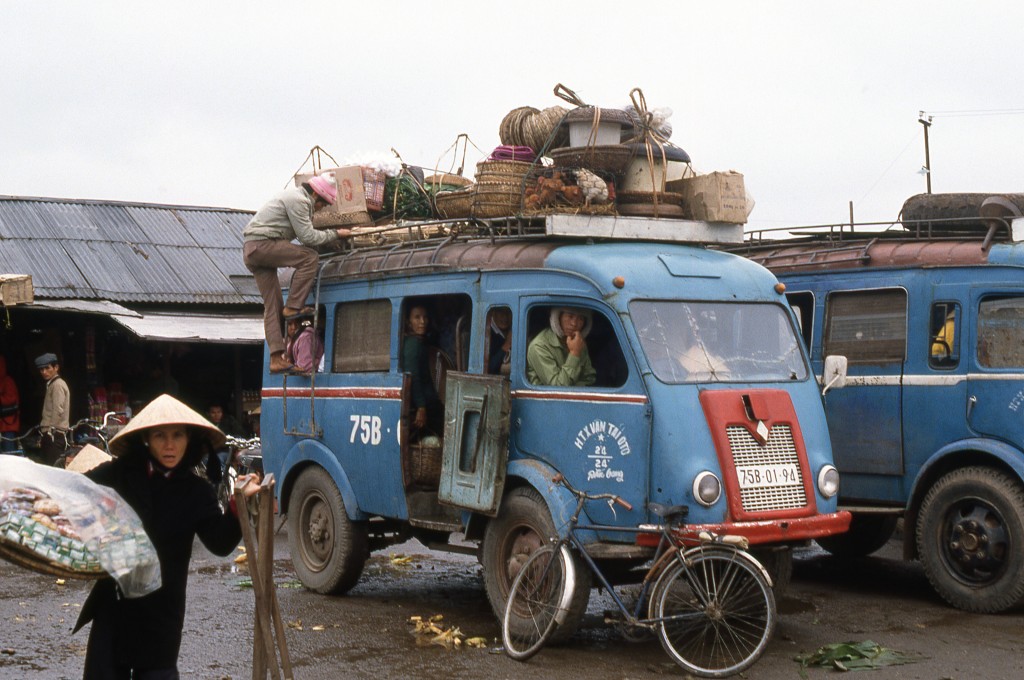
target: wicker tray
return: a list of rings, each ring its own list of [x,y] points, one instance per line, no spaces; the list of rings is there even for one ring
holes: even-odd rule
[[[83,580],[96,580],[106,576],[106,572],[79,572],[71,570],[59,564],[46,559],[18,544],[13,544],[0,538],[0,557],[18,566],[29,569],[38,573],[65,578]]]
[[[435,186],[447,185],[449,186],[466,187],[472,184],[472,180],[457,174],[445,173],[427,176],[424,180],[424,186],[429,188]]]
[[[365,211],[359,211],[351,213],[331,213],[323,211],[319,211],[313,214],[312,220],[313,226],[317,229],[331,229],[344,227],[347,228],[359,226],[369,226],[373,225],[373,219],[369,212]]]
[[[654,204],[654,197],[650,191],[619,191],[616,195],[616,201],[620,204]],[[659,206],[664,204],[677,205],[682,205],[683,201],[682,194],[670,192],[656,192],[657,201]]]
[[[666,204],[659,204],[656,211],[655,206],[651,203],[627,203],[618,205],[618,210],[619,214],[629,216],[666,218],[671,219],[685,219],[686,215],[684,210],[680,205]]]
[[[629,148],[624,145],[599,145],[586,147],[570,147],[551,150],[550,155],[556,166],[564,166],[578,168],[584,168],[596,171],[606,171],[618,175],[625,171],[632,157],[632,153]]]
[[[446,219],[454,219],[470,217],[476,193],[475,186],[456,191],[441,191],[435,197],[435,206],[439,216]]]

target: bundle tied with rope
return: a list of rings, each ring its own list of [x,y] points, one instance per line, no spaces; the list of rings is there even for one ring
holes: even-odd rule
[[[635,113],[634,124],[635,135],[625,143],[642,145],[643,152],[646,157],[650,175],[652,189],[650,193],[651,217],[681,216],[681,196],[667,196],[665,192],[667,179],[668,157],[666,148],[672,146],[664,132],[663,125],[656,125],[654,113],[649,110],[644,94],[640,88],[636,87],[630,91],[630,99]],[[660,177],[656,175],[657,160],[660,160]]]

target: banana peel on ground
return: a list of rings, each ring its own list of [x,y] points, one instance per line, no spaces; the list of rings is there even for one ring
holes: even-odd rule
[[[464,647],[479,648],[486,648],[487,640],[482,637],[472,637],[467,639],[465,634],[456,626],[445,628],[443,622],[443,615],[438,614],[427,618],[420,616],[411,616],[408,622],[414,626],[413,634],[425,645],[437,645],[450,650]]]

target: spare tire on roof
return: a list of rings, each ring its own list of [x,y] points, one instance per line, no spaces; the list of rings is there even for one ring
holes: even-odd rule
[[[937,194],[918,194],[907,199],[903,205],[901,212],[904,228],[908,230],[955,231],[985,231],[989,227],[980,208],[987,198],[997,197],[1006,201],[1024,212],[1024,194],[1016,193],[939,193]]]

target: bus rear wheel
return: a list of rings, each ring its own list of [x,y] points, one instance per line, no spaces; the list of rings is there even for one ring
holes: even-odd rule
[[[937,482],[928,492],[922,504],[916,534],[917,548],[926,574],[934,589],[950,604],[962,610],[980,613],[998,613],[1024,601],[1024,488],[1019,481],[997,470],[981,467],[968,467],[951,472]]]
[[[300,473],[289,499],[288,526],[289,546],[296,574],[305,587],[320,593],[336,595],[344,594],[357,583],[368,556],[368,538],[366,522],[354,522],[349,519],[341,494],[330,475],[321,467],[311,467]]]

